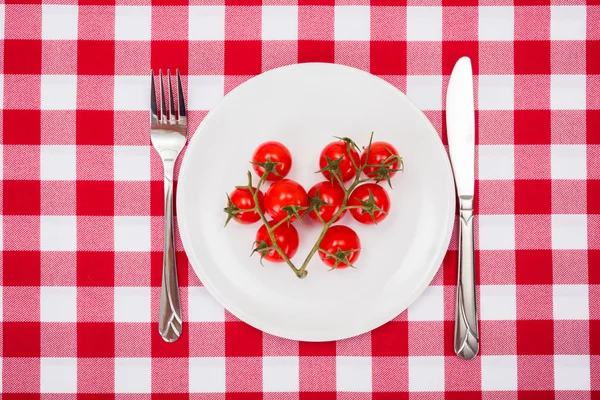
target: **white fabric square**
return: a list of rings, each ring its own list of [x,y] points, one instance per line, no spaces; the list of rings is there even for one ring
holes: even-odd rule
[[[114,287],[114,302],[115,322],[151,322],[151,292],[149,287]]]
[[[4,4],[0,4],[0,40],[4,39],[4,34],[5,16],[5,6]],[[0,380],[0,386],[1,384],[1,378]]]
[[[407,41],[442,41],[442,6],[426,7],[419,7],[409,6],[407,9]]]
[[[423,76],[407,75],[407,95],[415,104],[420,110],[442,110],[442,76],[438,75],[427,75]]]
[[[220,75],[209,75],[207,76],[188,76],[188,86],[197,89],[189,91],[188,96],[188,110],[210,110],[224,97],[224,76]]]
[[[40,148],[40,174],[41,180],[76,180],[76,147],[73,145],[42,145]]]
[[[479,28],[478,35],[480,41],[512,41],[514,38],[514,6],[483,6],[479,8]]]
[[[114,216],[114,241],[115,251],[150,251],[150,217],[146,216]]]
[[[580,6],[551,6],[551,31],[550,40],[586,40],[586,8],[585,4]]]
[[[225,34],[225,6],[189,6],[189,19],[188,40],[224,40]]]
[[[76,216],[41,216],[40,227],[40,243],[42,251],[77,251],[77,231]]]
[[[414,392],[439,392],[444,391],[445,384],[444,381],[444,356],[409,356],[408,359],[409,383],[409,391]]]
[[[151,41],[151,6],[115,6],[115,40],[134,40]]]
[[[517,357],[514,355],[508,355],[506,356],[481,356],[481,367],[482,389],[484,391],[513,391],[517,390]]]
[[[481,180],[510,180],[514,179],[514,145],[478,145],[478,178]]]
[[[362,357],[338,356],[336,359],[336,390],[343,392],[372,392],[372,361],[371,357]]]
[[[444,321],[443,290],[443,286],[433,285],[427,287],[423,292],[408,309],[408,321]]]
[[[581,214],[554,214],[552,217],[552,248],[557,250],[560,249],[574,249],[583,250],[587,249],[587,215]]]
[[[147,75],[141,76],[120,76],[118,75],[114,77],[114,110],[132,110],[149,111],[150,78]]]
[[[554,390],[579,390],[590,391],[590,355],[554,355]]]
[[[191,322],[223,322],[225,319],[225,314],[223,306],[208,292],[205,287],[189,286],[188,289],[188,320]]]
[[[150,181],[150,146],[114,146],[114,179],[117,181]]]
[[[47,40],[77,40],[78,36],[78,5],[56,5],[42,4],[42,39]]]
[[[335,40],[349,40],[366,41],[370,40],[370,6],[335,6],[334,27],[334,32]]]
[[[514,110],[514,75],[479,75],[478,86],[478,110]]]
[[[553,179],[587,179],[587,162],[586,145],[551,145],[551,173]]]
[[[553,285],[553,314],[555,320],[589,320],[589,290],[588,285]]]
[[[551,75],[551,110],[586,110],[586,75]]]
[[[189,389],[190,393],[224,393],[226,380],[225,375],[225,357],[202,357],[198,358],[192,357],[189,360]]]
[[[298,6],[262,6],[262,40],[298,40]]]
[[[40,360],[40,393],[77,393],[77,358],[48,358],[42,357]]]
[[[151,358],[115,358],[115,393],[151,393]]]
[[[77,318],[77,287],[66,287],[42,286],[40,289],[40,322],[76,322]]]
[[[514,215],[478,215],[479,227],[479,250],[515,250],[515,234]]]
[[[299,392],[299,357],[263,357],[263,392]],[[339,373],[339,363],[338,365],[338,375]]]
[[[481,320],[516,320],[516,285],[480,285],[480,308],[481,306],[480,316]]]
[[[76,110],[77,86],[77,75],[41,75],[41,110]]]

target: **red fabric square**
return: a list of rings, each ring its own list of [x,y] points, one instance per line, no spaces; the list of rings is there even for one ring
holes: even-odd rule
[[[151,253],[150,268],[151,286],[158,287],[162,286],[162,269],[163,255],[162,251],[153,251]],[[188,266],[189,262],[186,253],[183,251],[176,251],[176,260],[179,286],[188,286]],[[161,237],[161,246],[162,244],[162,235]]]
[[[377,75],[406,75],[407,69],[407,45],[405,41],[372,41],[370,44],[370,72]]]
[[[551,110],[514,110],[514,144],[550,144],[551,140]]]
[[[518,250],[515,252],[516,262],[516,284],[547,284],[551,285],[553,281],[552,254],[552,250]]]
[[[600,144],[600,129],[597,128],[600,126],[600,110],[586,110],[586,144]],[[5,138],[6,136],[6,129],[5,132]]]
[[[2,325],[3,333],[2,338],[3,350],[2,357],[35,357],[39,358],[41,355],[41,328],[39,322],[4,322]]]
[[[299,344],[299,356],[336,356],[336,341],[324,342],[304,342],[300,341]]]
[[[591,180],[587,180],[587,214],[600,214],[600,180],[593,180],[589,179]]]
[[[391,321],[373,330],[371,334],[372,350],[372,356],[408,356],[408,321]]]
[[[589,284],[600,284],[600,250],[588,250],[588,272]]]
[[[334,63],[335,41],[300,40],[298,43],[298,63],[313,62],[325,62]]]
[[[515,214],[551,214],[552,186],[552,180],[515,180]]]
[[[589,323],[590,352],[590,355],[600,355],[600,320],[590,320]]]
[[[114,145],[114,115],[113,111],[105,110],[76,110],[76,139],[78,145]]]
[[[40,181],[5,180],[3,182],[3,215],[39,215],[41,208],[41,201],[40,196],[41,188]]]
[[[517,355],[552,355],[554,351],[554,326],[552,320],[517,320]]]
[[[78,180],[76,184],[76,191],[77,213],[79,215],[112,216],[114,212],[114,182],[110,181],[88,181]]]
[[[82,145],[114,145],[114,128],[113,111],[101,110],[76,110],[76,136],[77,144]]]
[[[38,251],[5,251],[2,252],[3,278],[2,285],[9,286],[39,286],[41,281],[41,253]]]
[[[77,286],[95,286],[112,287],[114,284],[114,252],[89,251],[78,251],[76,256],[77,258]]]
[[[174,72],[178,67],[181,75],[188,75],[188,41],[184,40],[176,41],[172,40],[168,41],[160,41],[156,40],[151,42],[151,68],[156,72],[161,68],[165,73],[167,69],[169,69]]]
[[[42,58],[42,40],[14,40],[8,39],[4,41],[4,74],[41,74]]]
[[[515,74],[550,74],[551,68],[550,56],[551,52],[551,46],[550,41],[514,41],[514,58]]]
[[[226,41],[225,44],[224,73],[228,75],[255,75],[261,73],[262,63],[262,46],[261,41],[256,40],[254,41]]]
[[[2,121],[2,139],[4,144],[26,144],[39,145],[41,141],[41,112],[38,110],[22,110],[3,110]]]
[[[551,391],[537,391],[519,390],[518,395],[518,400],[555,400],[555,392]]]
[[[85,75],[113,75],[115,67],[115,46],[114,41],[102,40],[79,40],[78,43],[77,55],[78,59],[78,74]]]
[[[587,61],[586,71],[588,75],[595,74],[600,74],[600,63],[597,62],[600,58],[600,40],[586,40],[586,63]]]
[[[77,341],[78,357],[115,357],[115,342],[114,323],[106,322],[79,322],[77,325]]]
[[[474,75],[479,75],[479,69],[478,52],[479,54],[478,42],[474,41],[442,41],[442,75],[450,75],[455,64],[461,57],[466,56],[470,58]]]
[[[227,357],[238,356],[248,357],[257,356],[262,356],[262,332],[259,330],[243,322],[225,322],[225,353]]]
[[[448,250],[446,253],[442,262],[443,280],[445,285],[456,285],[457,276],[458,270],[458,251],[454,250]]]
[[[182,332],[180,339],[171,343],[166,342],[160,335],[158,326],[158,322],[151,324],[151,345],[152,357],[189,357],[189,347],[188,332],[185,328]]]
[[[164,216],[164,181],[150,181],[150,216]]]

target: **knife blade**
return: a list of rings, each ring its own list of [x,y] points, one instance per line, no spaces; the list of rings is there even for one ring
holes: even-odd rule
[[[475,124],[472,66],[469,57],[461,57],[454,66],[449,82],[446,100],[446,119],[450,157],[455,180],[460,208],[459,215],[459,230],[458,273],[456,307],[454,339],[454,350],[458,357],[465,359],[472,359],[477,355],[479,348],[479,338],[475,284],[474,240],[473,221],[474,181]]]

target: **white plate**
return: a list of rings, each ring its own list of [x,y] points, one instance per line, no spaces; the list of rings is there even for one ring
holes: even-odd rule
[[[234,89],[206,117],[189,143],[180,172],[177,203],[179,227],[185,250],[195,271],[209,292],[233,314],[249,324],[268,333],[290,339],[309,341],[329,341],[355,336],[382,325],[402,312],[422,293],[437,271],[448,246],[454,221],[455,203],[454,183],[448,158],[437,133],[424,114],[413,105],[404,94],[385,81],[363,71],[335,64],[309,63],[278,68],[253,78]],[[320,150],[336,136],[351,136],[360,146],[366,145],[373,130],[375,140],[389,141],[398,149],[405,162],[405,172],[393,177],[394,190],[389,190],[392,206],[389,217],[377,226],[365,226],[354,222],[349,213],[339,222],[355,229],[361,239],[362,251],[355,269],[329,271],[316,255],[309,265],[307,279],[299,280],[286,264],[259,263],[258,256],[249,257],[259,223],[250,226],[231,223],[224,229],[226,194],[237,185],[246,185],[249,161],[256,146],[267,140],[280,140],[291,150],[294,165],[288,177],[299,181],[306,189],[323,179],[317,171]],[[296,224],[302,244],[292,261],[300,265],[320,232],[317,224]]]

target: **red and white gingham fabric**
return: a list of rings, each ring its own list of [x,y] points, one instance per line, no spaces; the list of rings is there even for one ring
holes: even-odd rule
[[[1,286],[0,362],[2,399],[372,399],[600,399],[600,1],[573,0],[181,0],[97,0],[24,2],[6,0],[0,7],[0,112]],[[444,122],[445,91],[454,62],[465,54],[474,62],[477,110],[476,256],[479,268],[481,355],[468,363],[457,358],[452,350],[457,251],[455,235],[436,279],[409,310],[375,331],[348,340],[317,344],[285,340],[257,331],[229,314],[210,297],[189,265],[178,237],[177,244],[185,333],[174,345],[163,342],[157,328],[162,252],[162,166],[150,144],[148,121],[148,75],[151,68],[181,68],[187,95],[191,136],[207,112],[228,90],[260,72],[296,62],[325,61],[351,65],[382,77],[404,91],[424,111],[447,144]]]

